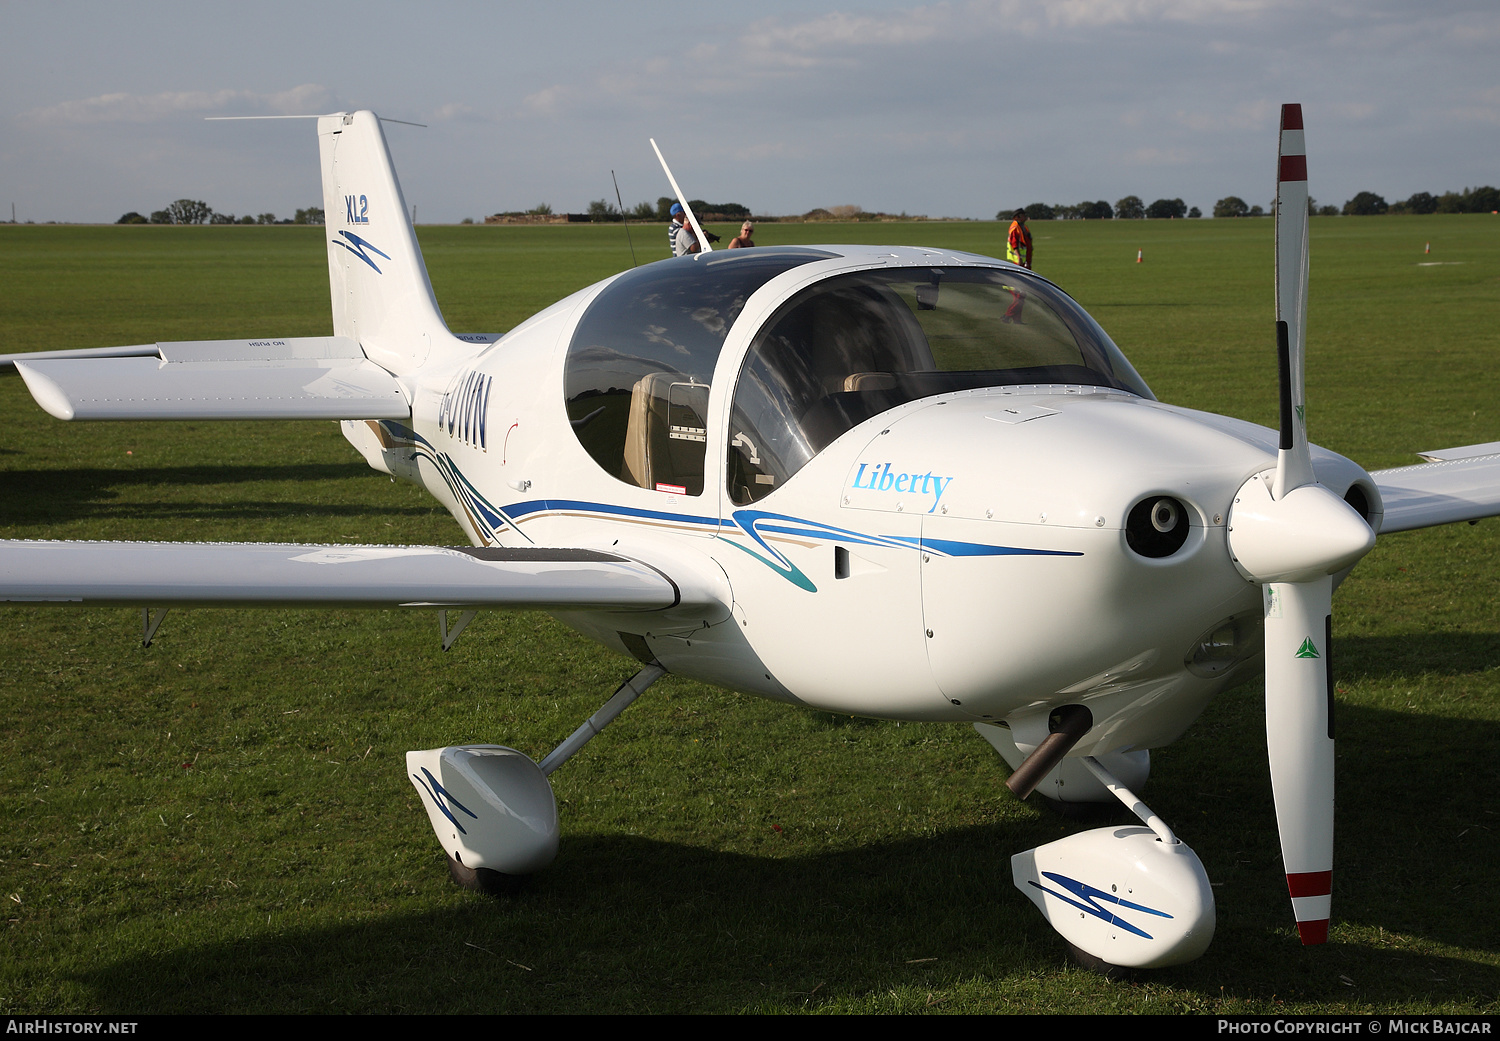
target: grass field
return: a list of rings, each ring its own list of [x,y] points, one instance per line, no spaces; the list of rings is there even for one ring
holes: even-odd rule
[[[1253,1012],[1500,1011],[1500,595],[1500,523],[1389,536],[1335,596],[1339,794],[1333,933],[1327,947],[1299,948],[1280,873],[1258,682],[1220,698],[1181,742],[1156,752],[1146,799],[1198,852],[1216,886],[1219,931],[1206,957],[1188,966],[1112,982],[1071,966],[1054,934],[1010,882],[1009,855],[1080,827],[1004,792],[1005,767],[968,727],[872,722],[794,710],[667,677],[554,778],[564,832],[560,858],[515,899],[485,899],[453,888],[403,765],[406,749],[495,740],[540,757],[590,713],[634,667],[535,614],[482,614],[446,656],[429,613],[175,611],[145,650],[137,611],[0,610],[0,841],[0,1012]],[[0,382],[9,435],[0,442],[0,537],[455,543],[458,527],[421,492],[369,471],[329,423],[68,425],[45,416],[13,377]],[[1414,450],[1500,439],[1500,217],[1315,218],[1308,386],[1311,437],[1372,469],[1415,462]],[[0,352],[253,335],[320,335],[330,331],[321,228],[0,227]],[[1275,425],[1270,221],[1035,223],[1037,265],[1100,319],[1162,399]],[[422,227],[418,230],[438,297],[454,331],[501,332],[560,296],[630,264],[623,227]],[[887,241],[1003,253],[1003,224],[761,225],[757,242]],[[664,257],[661,226],[632,229],[641,259]]]

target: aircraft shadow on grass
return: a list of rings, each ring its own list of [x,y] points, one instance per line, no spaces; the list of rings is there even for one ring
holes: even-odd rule
[[[213,488],[277,482],[309,483],[355,481],[368,486],[368,468],[359,462],[267,466],[243,465],[124,468],[120,469],[18,470],[0,473],[0,526],[51,525],[105,515],[110,519],[135,518],[257,519],[288,515],[348,517],[353,510],[366,517],[381,517],[437,514],[442,508],[365,504],[352,508],[347,501],[309,502],[305,492],[297,501],[245,498],[243,492],[235,492],[233,500],[211,501],[192,493],[182,501],[120,501],[129,488]]]
[[[728,1012],[758,1005],[789,1008],[860,1000],[894,991],[938,992],[986,979],[1000,1008],[1035,990],[1037,973],[1056,972],[1065,964],[1045,923],[1019,914],[1009,887],[1009,850],[1017,841],[1048,842],[1074,826],[1048,811],[1026,817],[808,856],[757,856],[631,836],[570,835],[552,871],[532,878],[518,895],[489,900],[430,888],[444,908],[126,958],[79,975],[100,1007],[146,1012],[359,1010],[489,1012],[548,1009]],[[1424,716],[1419,725],[1430,732],[1462,735],[1439,755],[1421,756],[1389,737],[1417,726],[1412,714],[1341,705],[1338,716],[1345,783],[1339,835],[1341,929],[1382,930],[1392,939],[1341,941],[1337,928],[1325,956],[1289,955],[1277,882],[1281,869],[1264,765],[1223,769],[1224,739],[1249,748],[1263,717],[1254,688],[1219,699],[1193,734],[1162,755],[1155,779],[1157,802],[1183,815],[1239,806],[1199,847],[1221,882],[1218,892],[1220,953],[1152,976],[1156,984],[1203,997],[1205,1012],[1219,999],[1471,1007],[1479,996],[1500,993],[1500,966],[1411,950],[1413,940],[1488,951],[1496,947],[1500,902],[1485,872],[1500,856],[1500,820],[1478,800],[1446,798],[1458,776],[1474,791],[1493,790],[1500,773],[1489,750],[1500,744],[1500,725]],[[1427,636],[1417,655],[1438,654],[1448,641]],[[1440,841],[1453,854],[1435,863],[1429,852]],[[1392,815],[1391,806],[1415,803],[1423,812]],[[403,856],[423,859],[416,835]]]
[[[491,901],[469,896],[442,910],[199,946],[118,961],[79,976],[100,1007],[146,1012],[367,1011],[521,1012],[538,1010],[731,1012],[760,1004],[793,1008],[884,995],[893,990],[934,992],[985,979],[1000,1006],[1036,989],[1036,974],[1058,972],[1065,965],[1045,924],[1017,914],[1007,894],[1010,826],[972,828],[837,853],[790,859],[763,858],[623,836],[571,837],[566,853],[520,897]],[[1221,926],[1237,932],[1230,966],[1211,958],[1160,972],[1153,983],[1215,1000],[1454,1004],[1463,1007],[1500,989],[1500,968],[1425,953],[1335,944],[1323,965],[1287,955],[1279,902],[1246,895],[1260,906],[1259,926],[1245,923],[1228,898],[1221,907]],[[1277,850],[1265,850],[1257,885],[1277,876]],[[1063,829],[1043,823],[1027,828],[1029,839],[1049,840]]]

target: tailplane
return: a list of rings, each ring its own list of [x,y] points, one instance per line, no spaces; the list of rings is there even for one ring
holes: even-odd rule
[[[448,354],[469,354],[475,349],[450,335],[436,301],[378,116],[369,111],[320,116],[318,124],[334,333],[358,342],[368,358],[399,376]]]

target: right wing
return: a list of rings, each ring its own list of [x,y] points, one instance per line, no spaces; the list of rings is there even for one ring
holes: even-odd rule
[[[1500,515],[1500,442],[1421,453],[1422,457],[1433,461],[1416,465],[1372,472],[1384,504],[1380,533],[1385,534]]]
[[[56,418],[67,420],[310,419],[410,419],[410,406],[396,378],[367,358],[358,343],[345,336],[171,342],[122,347],[0,355],[0,370],[14,365],[40,406]]]

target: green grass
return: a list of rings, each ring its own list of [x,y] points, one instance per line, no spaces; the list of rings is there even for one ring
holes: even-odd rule
[[[632,667],[536,614],[483,614],[445,656],[428,613],[175,611],[145,651],[135,611],[0,611],[0,905],[0,1012],[246,1011],[1493,1012],[1500,1008],[1500,802],[1500,602],[1494,521],[1385,538],[1336,596],[1340,789],[1333,942],[1305,951],[1294,940],[1270,804],[1258,686],[1224,695],[1179,743],[1157,752],[1146,798],[1200,854],[1217,889],[1219,929],[1207,956],[1191,965],[1112,983],[1070,966],[1053,933],[1009,882],[1009,855],[1080,828],[1003,791],[1004,766],[968,727],[871,722],[785,708],[667,677],[554,778],[564,827],[560,859],[516,899],[486,900],[453,888],[402,764],[405,750],[482,739],[542,755],[594,710]],[[0,442],[0,534],[5,537],[221,539],[453,543],[457,526],[418,491],[367,470],[331,424],[69,424],[51,421],[10,378],[0,382],[9,435]],[[1490,216],[1314,220],[1309,379],[1313,438],[1373,468],[1413,462],[1412,450],[1500,439],[1494,360],[1500,349],[1500,228]],[[328,331],[326,267],[319,228],[100,228],[0,226],[0,351]],[[1097,315],[1163,400],[1274,423],[1270,221],[1036,223],[1037,266]],[[493,332],[631,262],[622,227],[420,229],[437,295],[454,330]],[[1003,224],[762,225],[758,242],[890,241],[1002,252]],[[642,259],[664,255],[659,225],[632,229]]]

